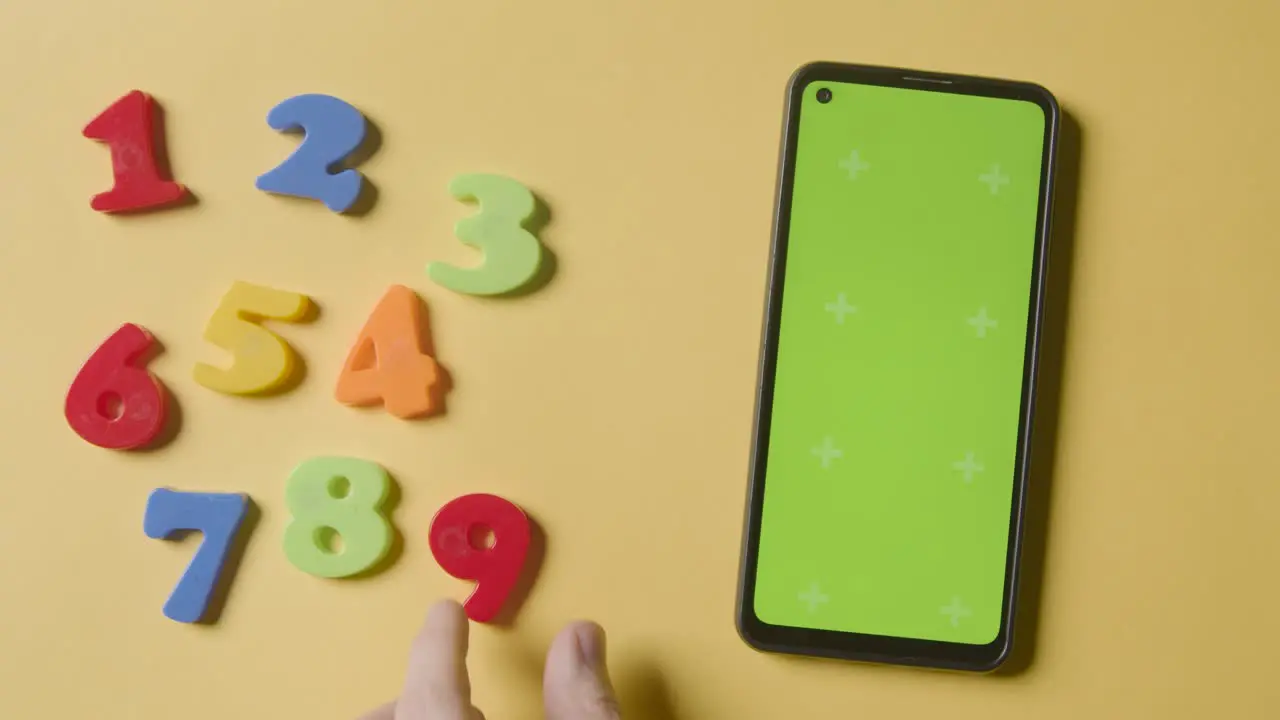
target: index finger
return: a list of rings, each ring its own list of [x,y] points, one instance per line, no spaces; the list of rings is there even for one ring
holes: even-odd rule
[[[412,644],[405,685],[396,707],[395,720],[471,720],[471,690],[465,662],[468,645],[468,620],[461,606],[454,601],[446,600],[435,604],[429,609],[424,624]]]

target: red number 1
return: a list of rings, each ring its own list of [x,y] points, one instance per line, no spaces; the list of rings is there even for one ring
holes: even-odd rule
[[[455,578],[477,581],[476,587],[463,606],[469,618],[477,622],[488,622],[495,617],[518,582],[526,561],[531,537],[530,521],[522,510],[504,498],[487,494],[470,494],[453,499],[437,512],[429,531],[429,545],[439,566]]]
[[[153,98],[145,93],[135,90],[120,98],[90,122],[84,129],[83,136],[107,143],[111,150],[114,184],[111,190],[95,195],[91,203],[92,209],[104,212],[120,212],[135,211],[168,204],[180,199],[187,193],[184,185],[162,178],[156,153],[157,147],[156,108]]]

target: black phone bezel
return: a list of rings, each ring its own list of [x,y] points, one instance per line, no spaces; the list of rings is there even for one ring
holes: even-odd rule
[[[993,670],[1007,659],[1012,646],[1037,376],[1060,117],[1058,102],[1050,92],[1037,84],[971,76],[864,65],[818,62],[799,67],[787,84],[784,128],[778,170],[765,313],[758,370],[749,480],[737,596],[736,621],[739,634],[752,647],[765,651],[863,661],[983,672]],[[980,645],[781,626],[764,623],[754,614],[753,603],[774,379],[775,375],[801,101],[807,88],[818,82],[855,83],[1030,101],[1044,110],[1046,122],[1024,361],[1024,370],[1001,623],[997,637],[990,644]]]

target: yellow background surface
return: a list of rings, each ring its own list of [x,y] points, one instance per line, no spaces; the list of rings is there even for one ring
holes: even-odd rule
[[[352,718],[396,692],[407,644],[430,599],[467,593],[432,561],[425,532],[437,507],[465,491],[499,492],[525,507],[549,536],[544,567],[513,628],[475,627],[471,664],[477,704],[494,719],[539,717],[540,658],[552,634],[571,617],[595,617],[610,631],[612,666],[628,718],[660,720],[779,718],[1260,718],[1280,716],[1274,652],[1280,636],[1277,408],[1277,180],[1275,3],[1111,0],[1059,3],[899,0],[446,2],[15,0],[0,7],[0,304],[3,490],[0,494],[0,717],[133,719]],[[1031,79],[1052,89],[1074,121],[1064,160],[1065,197],[1055,239],[1045,411],[1037,442],[1033,539],[1035,650],[1006,674],[975,676],[777,657],[752,652],[734,634],[732,615],[783,87],[794,67],[817,58]],[[281,550],[284,481],[296,463],[319,454],[353,455],[383,463],[402,487],[393,522],[406,538],[399,562],[373,579],[328,582],[293,569]],[[474,211],[448,196],[447,181],[462,172],[502,172],[529,184],[552,208],[542,239],[558,258],[558,275],[539,293],[511,302],[460,297],[429,283],[422,268],[430,259],[469,264],[477,256],[452,236],[452,223]],[[417,423],[337,405],[331,388],[351,341],[388,284],[411,285],[429,303],[439,359],[455,379],[447,416]],[[382,130],[382,148],[361,168],[381,192],[372,213],[356,219],[254,190],[253,178],[282,161],[296,141],[265,126],[269,108],[301,92],[328,92],[354,103]],[[110,453],[79,440],[62,419],[63,395],[83,360],[122,321],[147,326],[166,347],[151,366],[181,406],[181,434],[157,453]],[[140,525],[148,491],[158,487],[250,493],[262,512],[218,626],[180,626],[160,612],[195,547],[146,539]],[[312,295],[322,313],[313,325],[277,326],[308,364],[308,378],[295,392],[268,400],[223,397],[193,383],[193,364],[223,357],[200,336],[221,295],[237,278]],[[199,197],[198,205],[129,218],[98,215],[87,202],[110,184],[109,151],[79,134],[85,122],[133,87],[152,93],[165,109],[173,174]]]

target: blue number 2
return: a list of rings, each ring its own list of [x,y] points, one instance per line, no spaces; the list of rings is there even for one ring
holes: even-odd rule
[[[148,500],[144,520],[144,533],[152,539],[168,539],[179,531],[194,530],[203,533],[202,543],[163,608],[164,615],[177,622],[196,623],[204,617],[232,544],[247,513],[249,500],[246,495],[173,491],[164,487],[153,491]]]
[[[321,200],[332,212],[345,212],[355,203],[362,190],[364,177],[353,168],[333,172],[339,164],[361,146],[366,134],[366,119],[357,109],[341,99],[321,94],[304,94],[284,100],[269,112],[266,123],[275,130],[286,132],[302,129],[304,137],[298,148],[280,165],[256,179],[256,188],[266,192]]]

